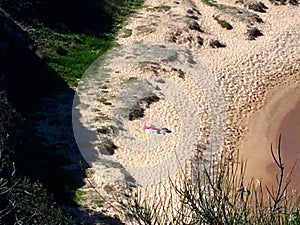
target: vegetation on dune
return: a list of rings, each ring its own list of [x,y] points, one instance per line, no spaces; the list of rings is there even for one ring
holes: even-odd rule
[[[50,1],[42,0],[0,0],[0,7],[7,11],[29,36],[33,40],[34,46],[27,49],[26,53],[19,51],[7,61],[5,67],[0,68],[0,73],[4,73],[10,79],[8,83],[9,99],[15,99],[19,108],[34,108],[34,101],[32,97],[42,95],[57,86],[59,90],[63,86],[61,81],[74,88],[87,67],[97,58],[112,46],[113,40],[125,17],[142,5],[142,0],[70,0],[64,1],[54,0]],[[245,171],[244,166],[228,160],[224,157],[220,162],[210,162],[211,167],[206,168],[202,174],[193,171],[194,175],[193,180],[185,178],[182,186],[173,186],[181,200],[180,207],[176,214],[170,217],[170,212],[177,207],[170,202],[164,202],[158,201],[153,204],[144,201],[138,194],[125,193],[126,198],[120,201],[122,209],[126,211],[134,221],[140,224],[300,224],[299,204],[292,195],[288,192],[289,178],[284,183],[283,178],[284,167],[281,162],[279,150],[278,158],[273,157],[280,170],[280,176],[277,189],[272,190],[263,188],[262,184],[255,185],[253,181],[245,187],[243,178]],[[57,152],[57,145],[40,146],[32,135],[32,126],[6,102],[0,99],[0,224],[75,224],[72,219],[57,203],[74,205],[84,199],[84,193],[75,189],[81,184],[74,173],[62,168],[70,165],[70,161]],[[138,100],[129,114],[133,119],[141,117],[142,109],[139,102],[150,104],[158,100],[155,95]],[[110,139],[102,138],[102,150],[109,155],[113,154],[116,147]],[[249,39],[253,39],[263,34],[256,28],[248,28]],[[202,0],[207,4],[222,10],[229,8],[212,0]],[[298,4],[298,0],[272,0],[276,4]],[[170,6],[161,5],[148,10],[163,11],[170,11]],[[227,21],[215,19],[221,26],[227,29],[231,29],[231,25]],[[105,127],[97,129],[100,134],[110,134],[110,129]],[[262,21],[260,17],[251,13],[246,15],[257,22]],[[93,203],[98,206],[103,206],[103,199],[94,198]],[[224,46],[221,42],[211,41],[211,45],[218,47]],[[112,104],[104,98],[99,98],[100,102],[107,105]],[[124,36],[130,36],[132,31],[127,29]],[[230,13],[236,13],[237,9],[232,7]],[[184,78],[184,74],[179,73],[180,78]],[[101,89],[108,89],[105,85]],[[169,191],[162,188],[160,191]],[[56,75],[63,79],[57,79]]]
[[[233,27],[230,23],[225,20],[219,18],[219,16],[213,16],[213,19],[217,21],[218,24],[220,24],[222,28],[227,28],[225,29],[229,30],[233,29]]]
[[[126,1],[122,0],[116,1],[95,0],[83,1],[59,1],[15,0],[9,1],[1,0],[0,5],[15,18],[28,33],[34,41],[37,48],[36,52],[39,57],[45,59],[46,63],[53,69],[72,87],[76,87],[78,81],[90,64],[103,53],[111,47],[111,44],[124,18],[134,11],[133,10],[142,5],[142,0],[132,0]]]

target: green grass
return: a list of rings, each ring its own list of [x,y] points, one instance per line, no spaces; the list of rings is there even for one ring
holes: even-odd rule
[[[45,58],[47,65],[51,68],[71,87],[75,88],[77,85],[79,80],[89,66],[96,59],[113,46],[113,41],[118,31],[122,26],[123,23],[127,16],[134,12],[134,10],[141,7],[144,2],[141,0],[130,0],[123,3],[126,4],[114,10],[113,20],[113,24],[106,33],[99,31],[99,33],[95,32],[91,34],[88,32],[80,34],[62,30],[51,29],[40,23],[35,24],[29,32],[31,37],[35,41],[39,51],[38,51],[41,58]],[[125,29],[125,35],[130,37],[131,31]]]
[[[83,200],[84,200],[84,197],[86,193],[84,193],[86,192],[80,189],[77,189],[75,192],[73,199],[74,202],[78,204]]]
[[[83,35],[78,35],[84,42],[83,44],[79,44],[75,47],[71,49],[70,47],[65,49],[69,52],[65,55],[57,55],[49,59],[48,64],[51,67],[72,87],[76,86],[78,81],[84,73],[85,71],[92,62],[100,56],[107,50],[110,48],[110,44],[113,39],[103,39],[91,36]]]
[[[98,199],[94,199],[90,202],[92,203],[99,207],[102,207],[104,203],[104,201]]]

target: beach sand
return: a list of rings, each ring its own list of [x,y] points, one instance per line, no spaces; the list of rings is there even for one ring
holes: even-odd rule
[[[174,178],[178,172],[178,158],[183,167],[191,160],[198,146],[202,146],[201,152],[205,158],[216,157],[223,151],[234,154],[239,150],[241,156],[248,161],[248,177],[263,177],[267,184],[273,184],[274,170],[269,150],[271,141],[275,144],[279,133],[282,133],[282,143],[283,157],[289,165],[298,156],[297,149],[300,143],[297,138],[300,127],[298,115],[300,96],[299,74],[300,68],[300,17],[299,8],[291,5],[274,6],[269,1],[262,1],[268,6],[267,13],[257,13],[265,21],[262,23],[246,22],[234,16],[207,5],[200,1],[146,0],[145,6],[129,19],[116,40],[122,46],[127,46],[144,44],[151,46],[156,44],[165,46],[165,48],[186,48],[195,59],[201,61],[210,72],[201,68],[199,73],[188,63],[175,64],[187,75],[182,79],[172,70],[171,63],[162,63],[156,68],[141,70],[137,63],[117,61],[123,65],[119,71],[110,75],[107,96],[115,104],[113,97],[121,94],[125,87],[123,83],[131,78],[147,79],[152,85],[157,84],[159,90],[154,92],[162,98],[147,109],[142,119],[124,122],[125,131],[111,137],[118,148],[109,159],[117,161],[132,175],[138,185],[152,188],[160,182],[167,182],[166,175],[171,174]],[[96,172],[91,178],[101,191],[105,185],[113,185],[123,177],[111,175],[116,172],[93,163]],[[81,118],[93,118],[100,112],[111,118],[116,115],[111,106],[96,102],[91,110],[81,110]],[[163,137],[152,136],[141,131],[143,124],[168,127],[173,132]],[[262,30],[263,35],[255,40],[248,40],[246,34],[248,25],[255,26]],[[205,32],[201,32],[189,28],[188,10],[198,17],[197,21]],[[235,27],[231,30],[223,29],[212,17],[217,14],[229,21]],[[226,48],[213,48],[209,46],[210,40],[217,40],[226,44]],[[84,126],[93,130],[104,125],[104,121],[98,120],[92,127]],[[221,3],[243,8],[243,6],[234,4],[229,0]],[[158,75],[166,84],[154,83]],[[158,55],[153,57],[153,61],[161,59]],[[100,93],[96,85],[93,93]],[[203,40],[203,44],[199,44],[200,36]],[[182,61],[187,56],[182,53]],[[112,72],[117,70],[111,65]],[[89,124],[81,119],[82,124]],[[167,171],[164,176],[162,171]]]

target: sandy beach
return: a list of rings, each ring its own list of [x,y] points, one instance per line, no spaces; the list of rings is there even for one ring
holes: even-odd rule
[[[130,182],[139,186],[152,188],[159,183],[167,181],[170,176],[175,177],[181,167],[188,166],[194,155],[200,152],[204,159],[217,158],[221,151],[233,156],[239,150],[242,157],[248,160],[248,177],[263,178],[267,184],[273,184],[274,168],[269,150],[271,141],[275,144],[279,133],[282,133],[282,150],[284,159],[288,165],[300,155],[297,150],[300,146],[298,138],[300,124],[298,116],[300,96],[300,27],[299,23],[300,17],[299,7],[288,5],[275,6],[268,1],[262,1],[268,8],[266,13],[253,12],[244,5],[225,0],[218,2],[232,8],[226,11],[205,4],[201,1],[146,0],[143,8],[138,10],[125,24],[116,40],[120,46],[115,48],[93,64],[86,74],[78,88],[78,100],[74,104],[77,116],[73,117],[74,132],[83,155],[96,172],[91,178],[101,190],[105,186],[124,182],[130,176]],[[123,118],[120,109],[125,110],[128,105],[142,98],[148,88],[160,99],[145,109],[143,118],[130,121]],[[101,145],[102,134],[97,133],[97,129],[106,126],[113,126],[112,132],[108,135],[117,147],[113,155],[103,155],[96,146]],[[162,137],[145,133],[141,129],[145,124],[169,128],[172,132]],[[249,41],[246,34],[249,26],[259,28],[264,35]],[[215,16],[226,20],[233,26],[232,30],[223,29],[215,20]],[[95,139],[85,139],[82,129],[94,133]],[[264,22],[253,21],[253,13],[257,14]],[[238,17],[233,12],[237,9],[244,13],[244,17]],[[227,46],[219,47],[212,47],[215,40]],[[300,167],[294,169],[299,172]]]

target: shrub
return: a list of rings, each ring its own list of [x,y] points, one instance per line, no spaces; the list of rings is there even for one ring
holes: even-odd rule
[[[129,217],[135,222],[139,224],[190,224],[260,224],[300,224],[299,209],[299,198],[289,192],[288,188],[290,181],[290,175],[284,180],[284,167],[281,159],[280,142],[280,138],[277,157],[275,155],[271,147],[271,153],[280,173],[277,179],[277,187],[271,190],[267,187],[263,188],[262,182],[255,184],[252,179],[249,183],[245,183],[244,176],[246,169],[245,163],[232,160],[224,155],[219,160],[211,160],[208,164],[203,162],[192,165],[191,176],[184,175],[189,171],[181,170],[183,179],[180,182],[171,180],[171,189],[161,185],[154,193],[155,198],[146,199],[142,192],[137,190],[131,190],[124,196],[130,196],[125,200],[119,200],[121,208],[126,211]],[[160,195],[164,192],[164,196]]]
[[[248,39],[251,40],[255,40],[257,37],[262,36],[263,36],[263,33],[256,27],[250,27],[249,29],[248,27],[247,33]]]
[[[36,225],[45,224],[51,225],[62,224],[73,224],[71,217],[65,215],[62,211],[53,201],[52,197],[45,190],[40,183],[36,182],[32,182],[26,178],[18,182],[16,186],[9,191],[6,196],[9,202],[11,209],[9,219],[15,219],[18,224],[38,224]]]
[[[217,16],[213,16],[213,17],[217,22],[217,23],[221,25],[222,28],[227,28],[225,29],[229,30],[233,29],[233,27],[230,23],[225,20],[221,19]]]
[[[98,146],[98,148],[101,154],[108,155],[113,155],[115,150],[117,149],[117,147],[113,142],[113,141],[106,137],[102,137],[101,140],[101,145]]]

